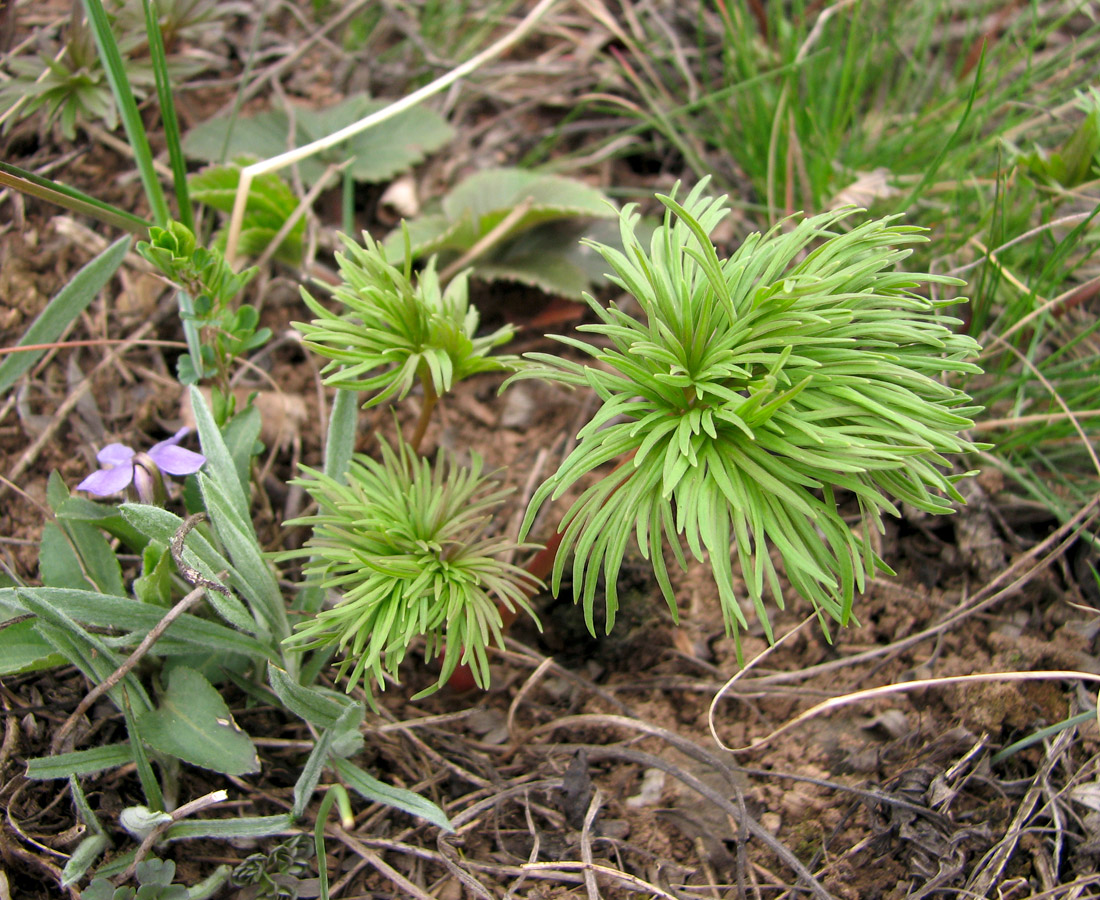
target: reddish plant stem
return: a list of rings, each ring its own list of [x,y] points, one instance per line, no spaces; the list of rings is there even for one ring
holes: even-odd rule
[[[540,582],[545,582],[552,572],[565,531],[557,531],[542,549],[535,553],[525,566],[525,571]],[[452,691],[460,693],[470,690],[477,686],[472,673],[468,665],[460,663],[449,678],[448,686]],[[502,632],[506,633],[519,614],[519,607],[505,608],[498,603],[498,608],[501,618]],[[636,451],[632,451],[620,461],[611,474],[617,471],[634,458]],[[608,500],[629,478],[619,483],[608,495]],[[535,588],[533,582],[528,588],[530,597],[534,595]]]
[[[425,434],[433,411],[439,399],[429,378],[423,378],[422,382],[424,393],[424,398],[419,417],[413,434],[409,442],[409,446],[415,454],[419,454],[420,445]]]

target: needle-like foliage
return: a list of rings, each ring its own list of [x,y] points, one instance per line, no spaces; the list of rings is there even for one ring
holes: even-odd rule
[[[925,240],[918,229],[880,220],[840,231],[835,227],[854,210],[829,213],[753,235],[728,259],[720,259],[708,235],[726,213],[725,198],[706,198],[703,183],[681,205],[672,197],[660,197],[667,213],[646,251],[633,232],[639,216],[628,206],[620,216],[624,253],[593,242],[642,311],[637,318],[587,298],[600,323],[582,326],[597,342],[558,336],[560,342],[591,357],[595,364],[582,364],[546,354],[528,354],[538,367],[515,377],[544,377],[593,388],[604,404],[579,434],[577,447],[533,496],[520,537],[527,533],[540,506],[611,460],[628,460],[582,493],[561,519],[562,542],[551,580],[556,593],[571,551],[574,590],[593,631],[593,602],[601,569],[605,577],[608,631],[615,620],[617,574],[630,537],[649,561],[675,617],[676,608],[663,554],[665,542],[684,566],[682,540],[696,559],[708,558],[728,630],[735,634],[748,622],[734,588],[731,549],[734,545],[749,597],[770,638],[765,589],[781,609],[784,600],[771,553],[776,550],[792,588],[812,603],[827,634],[827,616],[846,624],[855,594],[876,570],[889,571],[865,539],[899,500],[932,513],[950,513],[949,500],[961,501],[944,455],[975,449],[962,434],[977,411],[967,395],[940,380],[946,373],[981,371],[965,360],[979,350],[973,339],[951,331],[958,321],[942,314],[941,307],[961,300],[935,301],[921,295],[922,286],[959,286],[957,279],[898,271],[911,243]],[[846,524],[838,507],[844,496],[854,497],[862,520],[857,532]]]
[[[293,323],[302,334],[306,346],[332,361],[323,369],[327,385],[368,392],[366,407],[404,398],[418,380],[437,397],[447,393],[457,382],[480,372],[511,371],[520,360],[514,356],[490,356],[494,348],[511,340],[513,329],[507,325],[487,335],[476,336],[480,316],[469,303],[466,272],[458,275],[443,290],[432,260],[413,282],[407,253],[403,271],[387,261],[383,248],[364,232],[364,246],[342,235],[348,254],[336,254],[343,282],[332,294],[345,308],[338,312],[330,311],[302,288],[303,300],[317,317],[312,323]]]
[[[434,465],[401,442],[395,450],[383,441],[381,462],[358,454],[348,469],[345,483],[303,466],[309,478],[293,481],[305,488],[319,505],[319,513],[286,523],[312,526],[312,537],[304,548],[281,554],[280,559],[308,556],[305,575],[340,595],[337,604],[300,625],[288,643],[303,650],[335,644],[346,653],[338,672],[341,677],[350,670],[348,691],[362,679],[384,687],[384,672],[394,677],[410,644],[419,636],[426,638],[426,658],[444,655],[439,681],[430,691],[445,683],[459,662],[469,665],[478,686],[488,687],[489,673],[486,649],[490,642],[503,645],[501,610],[531,612],[527,599],[539,582],[504,557],[527,546],[483,533],[507,490],[482,473],[482,460],[473,453],[469,467],[460,467],[442,450]]]

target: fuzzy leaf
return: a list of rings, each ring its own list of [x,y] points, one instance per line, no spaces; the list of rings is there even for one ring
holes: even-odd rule
[[[0,623],[0,676],[25,673],[58,666],[64,664],[64,658],[53,651],[53,647],[39,634],[32,618],[10,623]]]
[[[153,748],[198,766],[231,775],[240,775],[259,771],[260,765],[252,741],[235,723],[221,695],[198,672],[179,665],[170,672],[168,687],[157,708],[138,717],[138,726],[145,741]]]

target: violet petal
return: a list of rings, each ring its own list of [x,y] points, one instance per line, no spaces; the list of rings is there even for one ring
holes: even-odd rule
[[[129,465],[135,453],[133,449],[121,443],[112,443],[105,446],[97,453],[96,457],[98,461],[106,466],[116,467]]]
[[[188,427],[184,426],[177,431],[173,436],[156,444],[151,448],[150,453],[155,453],[162,447],[168,445],[176,445],[192,430]]]
[[[134,469],[133,464],[128,464],[106,469],[97,470],[84,479],[77,487],[78,490],[84,490],[99,496],[106,496],[117,493],[125,489],[130,483],[133,477]]]
[[[198,471],[207,462],[203,455],[174,445],[166,441],[154,446],[149,452],[149,456],[162,471],[175,476],[188,475]]]

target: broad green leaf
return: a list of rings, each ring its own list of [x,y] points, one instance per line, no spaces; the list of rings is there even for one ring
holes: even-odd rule
[[[33,780],[51,780],[92,774],[109,769],[119,767],[133,762],[133,754],[129,741],[45,757],[27,759],[26,778]]]
[[[407,224],[412,257],[417,258],[439,253],[444,264],[472,250],[510,217],[520,213],[473,262],[475,274],[482,279],[517,281],[556,294],[578,299],[595,283],[602,281],[606,266],[596,252],[578,242],[585,236],[617,243],[618,230],[613,207],[603,192],[575,179],[511,168],[484,170],[464,180],[442,199],[441,212],[428,213]],[[400,259],[404,253],[404,236],[399,228],[386,238],[384,245],[388,259]]]
[[[382,803],[426,820],[449,832],[454,830],[450,821],[440,808],[426,798],[407,790],[386,785],[346,759],[334,759],[333,764],[342,779],[347,785],[369,801]]]
[[[244,217],[239,248],[243,254],[258,255],[265,251],[273,238],[297,209],[299,201],[289,185],[276,173],[267,173],[252,180]],[[244,158],[231,165],[209,167],[189,178],[193,198],[225,213],[232,213]],[[300,264],[305,226],[305,217],[300,217],[290,231],[275,253],[276,258],[291,265]],[[226,230],[222,229],[216,238],[216,245],[221,249],[225,247]]]
[[[51,343],[57,340],[68,326],[78,318],[118,269],[130,245],[130,237],[119,239],[81,269],[47,305],[27,330],[16,346]],[[31,368],[43,356],[44,350],[9,353],[0,364],[0,395],[6,393],[20,376]]]
[[[499,168],[480,171],[467,178],[446,195],[442,202],[442,210],[452,222],[466,215],[494,224],[522,204],[529,203],[528,210],[517,227],[517,231],[542,221],[580,216],[596,218],[614,218],[615,210],[604,193],[580,181],[557,175],[542,174],[518,168]]]
[[[139,716],[137,722],[143,740],[155,749],[194,765],[231,775],[240,775],[259,771],[260,764],[251,740],[235,723],[222,697],[210,683],[198,673],[185,667],[177,667],[170,672],[168,686],[158,707]]]
[[[39,572],[44,585],[59,588],[87,589],[95,587],[84,571],[79,558],[68,538],[55,522],[47,522],[43,529],[39,552]]]
[[[295,105],[294,116],[296,127],[292,136],[289,117],[284,110],[271,110],[233,121],[223,118],[210,120],[191,130],[184,140],[184,149],[191,157],[214,163],[220,162],[229,131],[227,157],[232,158],[244,155],[265,159],[282,154],[290,147],[302,146],[353,123],[386,106],[387,102],[356,95],[326,109],[317,110]],[[354,157],[350,172],[355,180],[363,182],[384,181],[413,166],[449,141],[454,131],[439,114],[423,106],[417,106],[357,135],[348,141],[298,164],[302,179],[308,184],[317,183],[330,163],[342,163]]]
[[[30,672],[62,665],[65,661],[37,631],[33,618],[8,624],[0,624],[0,676]]]

